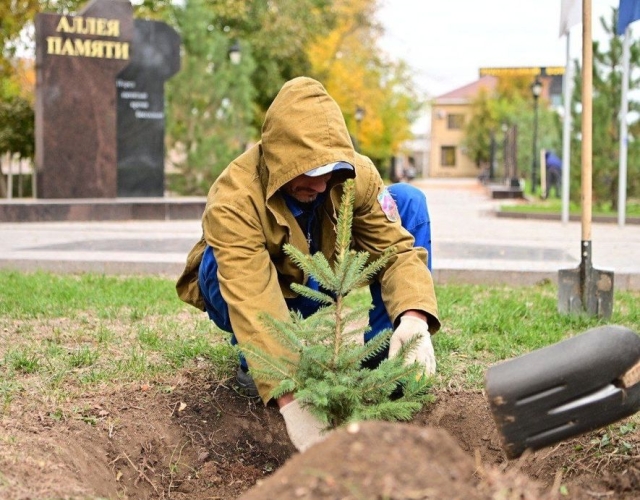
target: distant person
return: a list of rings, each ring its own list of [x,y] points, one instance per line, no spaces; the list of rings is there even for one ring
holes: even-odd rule
[[[389,178],[392,183],[397,183],[402,181],[404,177],[404,170],[401,163],[400,158],[392,155],[391,159],[389,171]]]
[[[551,194],[552,189],[555,189],[555,193],[556,197],[560,197],[561,180],[562,162],[560,158],[551,151],[545,151],[546,177],[546,188],[545,199],[548,199]]]
[[[181,299],[205,311],[216,325],[229,333],[233,344],[253,343],[275,357],[283,355],[293,360],[295,354],[287,351],[270,335],[258,316],[265,313],[278,320],[286,321],[292,309],[307,318],[323,305],[299,295],[289,287],[294,282],[318,290],[319,283],[303,273],[282,248],[287,242],[306,254],[321,252],[332,265],[336,260],[336,220],[345,181],[354,178],[355,192],[352,225],[352,250],[369,252],[376,259],[388,248],[395,247],[396,253],[371,282],[372,306],[366,342],[387,328],[393,329],[389,349],[367,360],[367,368],[374,368],[385,359],[396,354],[401,345],[417,334],[421,337],[413,354],[428,376],[435,373],[437,364],[430,336],[440,328],[435,291],[429,262],[431,243],[429,217],[425,194],[410,184],[397,184],[387,187],[370,159],[356,152],[339,106],[319,82],[303,76],[286,82],[266,113],[260,141],[232,162],[211,186],[202,220],[203,235],[188,255],[186,267],[176,286]],[[298,450],[304,450],[320,439],[323,424],[289,392],[276,400],[291,440]],[[269,403],[275,383],[265,380],[252,380],[250,360],[240,357],[236,378],[238,385]]]
[[[417,174],[417,170],[415,166],[415,162],[413,158],[411,156],[408,160],[408,164],[406,168],[404,170],[404,179],[407,181],[411,181],[415,178]]]

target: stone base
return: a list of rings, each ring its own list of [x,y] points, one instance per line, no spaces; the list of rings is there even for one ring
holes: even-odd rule
[[[203,197],[193,198],[128,198],[106,199],[35,199],[5,200],[0,203],[0,222],[36,222],[59,221],[103,221],[126,220],[166,220],[201,219],[207,199]]]
[[[490,186],[489,189],[492,199],[519,199],[524,198],[524,194],[522,188],[518,187],[504,186]]]

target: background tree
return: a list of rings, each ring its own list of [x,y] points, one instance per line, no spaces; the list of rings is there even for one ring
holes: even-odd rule
[[[497,130],[500,130],[501,124],[507,114],[501,111],[501,106],[505,101],[493,97],[485,88],[481,88],[471,105],[471,117],[465,125],[465,136],[462,144],[467,150],[467,155],[474,160],[476,166],[481,166],[489,162],[491,151],[491,139],[496,137]]]
[[[11,74],[0,81],[0,161],[7,159],[11,162],[17,155],[18,160],[33,159],[35,142],[34,125],[34,114],[33,105],[35,82],[35,71],[31,61],[23,59],[10,60]],[[7,197],[7,183],[4,176],[0,176],[0,197]],[[24,195],[23,186],[23,177],[19,174],[18,195]]]
[[[254,91],[250,80],[254,65],[250,47],[243,44],[241,61],[236,65],[229,59],[230,40],[223,30],[216,29],[215,14],[208,8],[206,0],[187,0],[183,8],[175,9],[174,14],[177,28],[182,38],[183,51],[180,72],[167,82],[167,135],[168,149],[178,156],[175,165],[179,170],[179,175],[169,176],[170,189],[185,195],[205,195],[212,182],[234,157],[244,150],[252,134],[248,127],[252,119]]]
[[[532,78],[525,78],[526,86],[526,93],[514,96],[508,114],[505,118],[506,123],[517,124],[518,129],[517,142],[517,160],[518,176],[525,179],[525,186],[530,183],[533,159],[534,112],[534,101],[531,91]],[[541,170],[544,166],[540,158],[540,150],[551,150],[561,154],[562,146],[562,128],[560,116],[557,111],[545,97],[539,97],[538,102],[538,130],[537,153],[538,182],[541,178]],[[538,185],[537,193],[542,194],[543,192]]]
[[[284,83],[295,76],[310,76],[311,66],[307,51],[310,44],[315,40],[326,36],[336,22],[337,15],[334,11],[335,0],[291,0],[276,2],[266,2],[262,0],[228,0],[216,6],[217,28],[225,31],[231,36],[250,46],[256,63],[252,76],[252,81],[256,94],[255,100],[256,108],[254,126],[257,131],[262,125],[263,115]]]
[[[13,62],[18,56],[18,52],[27,50],[32,41],[33,33],[33,22],[37,13],[46,11],[50,12],[67,13],[77,10],[78,6],[84,4],[85,0],[3,0],[0,4],[0,47],[0,78],[10,78],[14,73]]]
[[[618,197],[619,167],[620,121],[622,88],[622,49],[623,38],[616,35],[618,10],[613,7],[609,21],[602,16],[599,21],[610,38],[603,44],[597,41],[593,41],[593,81],[592,110],[593,130],[592,135],[593,203],[600,208],[617,211]],[[576,75],[572,100],[573,125],[571,149],[571,199],[577,203],[580,199],[581,159],[581,96],[582,81],[580,64],[575,62]],[[627,163],[628,167],[627,178],[628,197],[636,197],[640,195],[640,141],[640,121],[638,117],[640,110],[640,103],[632,99],[633,95],[630,91],[628,97],[629,101],[628,128],[629,138]],[[640,40],[632,41],[630,47],[630,74],[629,89],[639,88],[640,82],[637,71],[640,66]]]
[[[32,21],[40,6],[38,0],[17,0],[15,1],[6,1],[0,2],[0,45],[2,48],[0,51],[0,78],[4,79],[10,77],[13,73],[12,63],[16,58],[16,54],[22,43],[22,33],[26,24]]]
[[[534,104],[530,86],[534,82],[530,76],[511,76],[498,79],[496,87],[492,93],[482,89],[471,103],[472,111],[470,120],[466,124],[463,144],[467,149],[467,155],[474,159],[477,165],[487,164],[490,158],[491,138],[492,133],[497,144],[501,144],[504,139],[502,132],[505,125],[517,125],[517,167],[519,177],[529,179],[533,162],[533,146]],[[539,101],[538,140],[538,148],[559,151],[561,147],[561,124],[559,115],[542,96]],[[497,162],[504,164],[504,149],[496,145]]]
[[[9,162],[16,156],[20,160],[28,158],[32,160],[34,151],[34,115],[32,106],[27,100],[19,95],[15,95],[7,99],[0,100],[0,157],[4,157],[8,152]],[[0,176],[0,197],[7,197],[7,186],[4,176]],[[22,190],[23,183],[22,175],[19,175],[19,195],[26,194]]]

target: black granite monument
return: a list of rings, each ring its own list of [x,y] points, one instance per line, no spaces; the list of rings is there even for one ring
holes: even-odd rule
[[[179,71],[180,61],[179,54],[180,40],[178,34],[165,23],[135,19],[132,56],[129,65],[120,72],[116,80],[117,100],[117,195],[123,197],[164,196],[164,146],[165,126],[164,103],[164,82]]]
[[[163,23],[133,20],[131,3],[126,0],[93,0],[76,15],[39,14],[36,18],[36,163],[38,198],[113,198],[117,196],[157,197],[163,195],[164,167],[164,81],[179,70],[180,39],[173,29]]]

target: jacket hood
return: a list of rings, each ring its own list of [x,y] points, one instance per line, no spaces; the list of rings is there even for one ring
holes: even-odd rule
[[[341,111],[338,105],[329,95],[321,83],[308,77],[299,77],[289,81],[283,86],[267,111],[262,130],[262,150],[269,175],[267,186],[267,199],[271,196],[288,181],[310,170],[330,163],[343,161],[355,166],[356,154]]]

